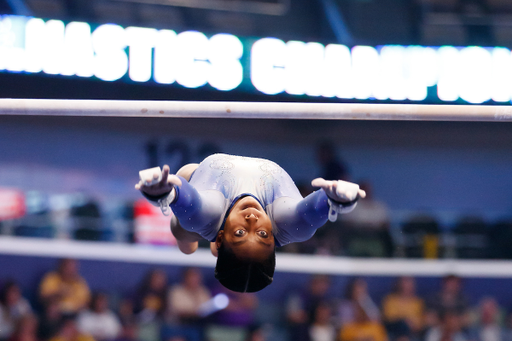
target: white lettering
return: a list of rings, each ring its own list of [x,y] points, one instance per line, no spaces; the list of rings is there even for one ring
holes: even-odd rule
[[[492,78],[491,82],[492,86],[492,99],[497,102],[506,102],[510,101],[512,94],[512,59],[510,50],[503,48],[495,48],[492,52]]]
[[[355,46],[352,50],[352,59],[353,81],[354,97],[358,99],[367,99],[374,96],[374,92],[376,88],[377,84],[375,75],[377,75],[379,71],[379,56],[377,51],[375,48],[368,46]]]
[[[113,81],[119,79],[125,75],[128,69],[128,58],[124,50],[127,46],[126,41],[125,30],[120,26],[112,24],[106,24],[98,27],[92,34],[92,38],[95,55],[93,68],[95,76],[105,81]]]
[[[284,68],[286,56],[286,44],[281,40],[274,38],[263,38],[253,44],[251,52],[251,76],[252,84],[260,91],[266,94],[273,95],[284,91],[285,87],[285,72]]]
[[[175,82],[178,65],[177,57],[179,53],[176,49],[176,33],[171,30],[161,30],[157,33],[154,52],[154,75],[153,75],[155,82],[163,84],[170,84]]]
[[[43,71],[48,74],[60,74],[64,59],[64,36],[65,26],[63,22],[59,20],[48,20],[45,26],[44,47],[42,55]]]
[[[196,88],[206,84],[210,75],[210,65],[208,61],[208,39],[203,33],[194,31],[186,31],[177,35],[176,48],[179,53],[177,60],[179,67],[177,68],[176,79],[178,83],[188,88]]]
[[[459,52],[456,48],[449,46],[440,47],[437,52],[439,60],[439,78],[437,86],[438,97],[444,101],[454,101],[458,99],[459,95],[460,81],[462,78],[462,73],[465,71],[460,69],[460,57]]]
[[[93,73],[94,54],[91,36],[91,29],[88,23],[81,22],[71,22],[65,27],[64,46],[61,70],[60,74],[67,76],[76,75],[82,77],[91,77]]]
[[[133,81],[142,82],[146,82],[151,78],[152,62],[152,50],[155,44],[156,36],[157,31],[155,29],[135,27],[129,27],[125,29],[129,48],[129,76]]]
[[[486,49],[479,47],[469,47],[461,50],[460,55],[461,74],[460,89],[460,98],[470,103],[481,103],[487,101],[491,98],[491,92],[492,88],[491,84],[492,74],[492,70],[491,66],[492,60],[491,54]]]
[[[235,36],[227,34],[218,34],[211,37],[209,40],[208,58],[211,65],[208,81],[211,86],[222,91],[228,91],[237,87],[243,81],[243,68],[240,62],[240,59],[243,54],[243,46],[239,39]]]
[[[324,75],[323,80],[323,88],[322,95],[326,97],[336,96],[340,98],[345,98],[349,99],[354,97],[352,89],[352,85],[353,79],[351,63],[351,56],[350,51],[347,46],[334,44],[328,44],[325,49],[325,67],[323,71]]]

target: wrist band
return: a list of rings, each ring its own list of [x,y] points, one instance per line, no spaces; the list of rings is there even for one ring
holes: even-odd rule
[[[329,221],[334,222],[337,220],[337,217],[339,213],[347,213],[351,211],[355,208],[358,198],[359,200],[359,195],[357,195],[355,199],[349,202],[339,202],[332,199],[328,197],[329,210],[328,217]]]
[[[171,210],[169,206],[174,200],[176,196],[176,191],[174,187],[170,193],[166,196],[157,200],[157,202],[164,216],[169,216],[170,214]]]

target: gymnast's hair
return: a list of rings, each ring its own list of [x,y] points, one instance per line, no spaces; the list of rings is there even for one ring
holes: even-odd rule
[[[236,256],[234,252],[222,244],[218,250],[218,256],[215,271],[215,276],[223,286],[230,290],[243,293],[248,292],[256,292],[263,289],[272,283],[275,269],[275,248],[265,260],[259,262],[248,259],[244,259]]]

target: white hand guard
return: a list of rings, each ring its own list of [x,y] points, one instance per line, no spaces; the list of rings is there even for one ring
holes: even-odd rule
[[[336,181],[328,181],[321,178],[317,178],[312,181],[312,186],[322,188],[326,193],[328,197],[328,201],[330,208],[328,216],[328,219],[332,222],[336,221],[338,213],[347,213],[351,211],[355,208],[357,200],[359,196],[364,198],[365,192],[359,189],[359,185],[345,181],[340,180]]]
[[[142,183],[146,186],[151,186],[159,183],[162,179],[162,172],[159,166],[152,168],[139,171],[139,176]],[[149,201],[155,206],[160,207],[161,211],[165,216],[169,216],[171,211],[169,206],[173,201],[176,195],[176,191],[174,187],[167,196],[161,198],[156,201]],[[158,174],[157,178],[154,177],[154,174]],[[147,181],[147,179],[151,179],[151,181]]]
[[[350,212],[356,207],[357,203],[355,202],[351,205],[347,206],[343,206],[343,205],[334,201],[330,198],[328,198],[328,203],[330,207],[328,217],[329,221],[334,222],[338,219],[337,218],[338,214],[348,213]]]
[[[164,216],[169,216],[171,211],[170,207],[169,206],[173,201],[176,195],[176,191],[174,187],[171,192],[165,197],[158,200],[157,202]]]

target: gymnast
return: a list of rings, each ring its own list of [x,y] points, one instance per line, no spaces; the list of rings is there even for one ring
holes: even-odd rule
[[[140,182],[134,186],[153,204],[160,207],[166,216],[172,209],[171,229],[180,250],[187,255],[195,252],[201,239],[210,241],[211,251],[217,258],[215,276],[224,287],[237,292],[253,292],[261,290],[272,282],[275,266],[275,248],[291,243],[309,240],[318,228],[325,224],[328,220],[335,221],[338,213],[349,213],[355,206],[359,197],[364,198],[366,194],[357,184],[339,180],[330,181],[319,178],[313,180],[311,185],[320,189],[303,198],[290,176],[276,163],[264,159],[218,154],[206,158],[199,164],[186,164],[174,175],[169,173],[169,168],[166,164],[161,171],[158,167],[140,171]]]

